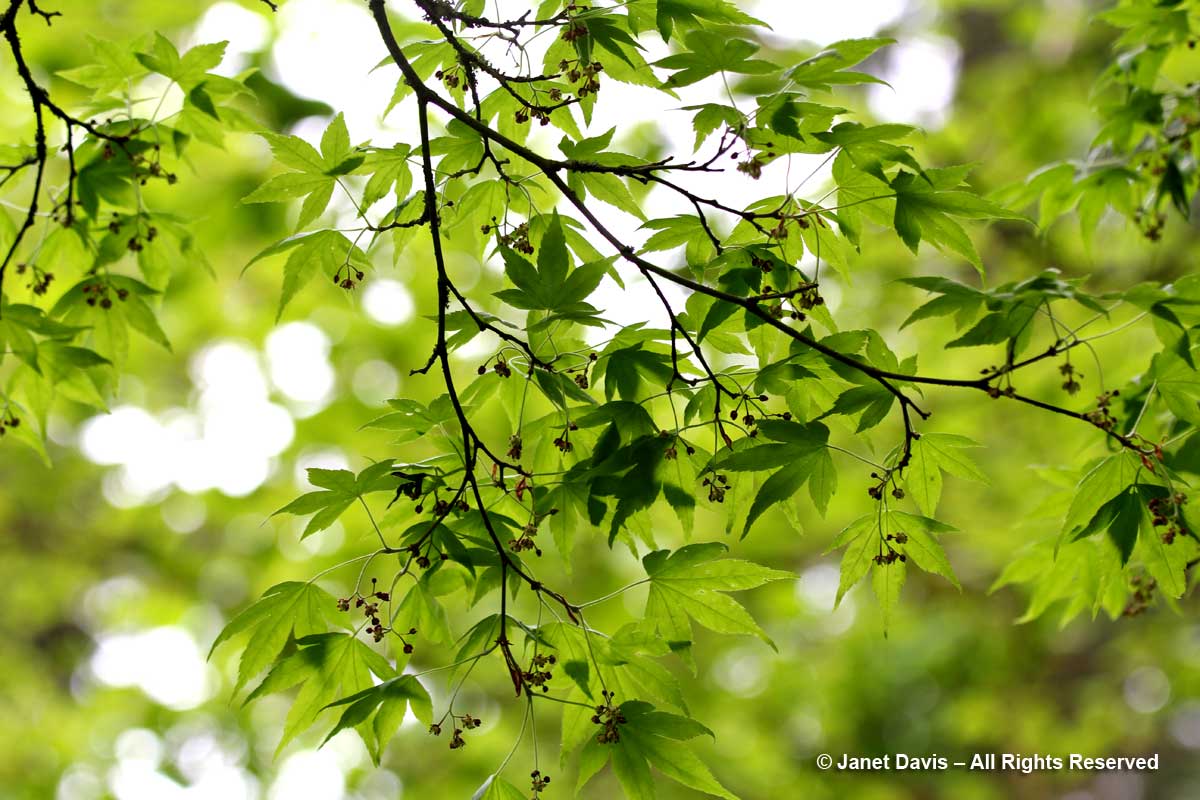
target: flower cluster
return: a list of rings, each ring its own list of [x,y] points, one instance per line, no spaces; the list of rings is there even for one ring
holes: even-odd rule
[[[722,474],[715,474],[712,479],[706,478],[702,481],[702,485],[707,486],[709,490],[708,498],[712,502],[723,503],[729,487],[729,482],[727,476]]]
[[[535,543],[534,538],[537,534],[538,530],[538,526],[536,521],[529,521],[524,527],[519,535],[509,541],[509,546],[512,551],[517,553],[532,550],[539,558],[542,554],[541,549]]]
[[[113,304],[109,293],[114,293],[119,301],[125,301],[128,296],[128,290],[121,288],[114,289],[109,284],[97,282],[84,285],[82,291],[86,298],[87,305],[92,306],[98,305],[104,310],[110,309]]]
[[[1131,598],[1123,611],[1123,615],[1129,617],[1137,616],[1144,612],[1150,607],[1157,584],[1156,580],[1148,577],[1135,576],[1130,580],[1132,591]]]
[[[532,659],[530,668],[522,672],[522,679],[526,685],[538,687],[544,692],[550,691],[547,684],[553,676],[550,668],[556,664],[556,657],[552,655],[535,654]]]
[[[592,723],[602,726],[601,732],[597,735],[596,740],[602,744],[616,743],[620,740],[619,727],[627,722],[619,706],[613,704],[614,693],[605,689],[602,693],[605,703],[595,707],[595,713],[591,718]]]
[[[53,273],[42,270],[35,264],[18,263],[15,268],[16,273],[20,275],[30,271],[31,280],[26,286],[36,295],[42,296],[46,294],[50,284],[54,279]]]
[[[1081,386],[1078,379],[1083,377],[1082,373],[1079,373],[1072,363],[1068,361],[1059,366],[1059,372],[1063,376],[1064,380],[1062,387],[1068,394],[1075,394],[1080,390]]]
[[[887,547],[887,552],[878,554],[872,559],[876,565],[883,566],[892,564],[898,560],[902,563],[907,562],[907,555],[896,550],[891,546],[890,541],[902,545],[908,542],[909,538],[905,532],[895,532],[886,536],[884,542]]]
[[[1189,531],[1186,526],[1179,522],[1183,506],[1188,499],[1182,493],[1177,493],[1169,497],[1156,497],[1149,500],[1148,507],[1151,514],[1153,526],[1166,528],[1161,534],[1162,543],[1171,545],[1179,535],[1188,535]]]
[[[531,782],[532,800],[539,800],[541,792],[545,790],[551,779],[549,775],[541,773],[537,768],[531,772]]]
[[[372,636],[375,642],[381,641],[392,628],[383,626],[382,622],[379,616],[379,602],[390,602],[390,592],[374,590],[378,580],[372,577],[372,592],[365,596],[357,592],[349,597],[345,597],[337,599],[337,607],[339,611],[348,612],[352,606],[357,609],[361,609],[363,616],[369,619],[369,623],[366,632]],[[406,654],[413,653],[413,647],[404,636],[397,633],[403,643],[403,649]],[[415,635],[418,631],[414,627],[408,631],[408,635]]]
[[[1106,431],[1110,431],[1115,428],[1117,421],[1111,412],[1110,406],[1113,399],[1120,395],[1118,390],[1101,394],[1097,399],[1097,408],[1084,414],[1085,419],[1094,425]]]
[[[20,426],[21,420],[10,410],[6,410],[0,414],[0,437],[4,436],[8,429],[15,429]]]
[[[473,730],[481,726],[481,720],[469,714],[458,716],[449,714],[453,725],[451,739],[448,747],[452,750],[457,750],[465,747],[466,742],[463,736],[464,730]],[[430,725],[429,731],[431,735],[440,736],[442,732],[442,725],[441,722]]]
[[[362,270],[352,268],[347,264],[343,264],[334,274],[332,278],[334,284],[345,290],[352,290],[364,279],[364,274]]]

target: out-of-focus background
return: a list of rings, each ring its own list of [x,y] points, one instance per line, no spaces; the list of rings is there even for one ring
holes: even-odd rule
[[[462,752],[451,752],[414,722],[404,727],[376,769],[353,733],[340,734],[320,750],[316,731],[275,755],[287,698],[268,697],[245,709],[232,699],[232,648],[206,662],[208,646],[228,618],[276,581],[306,578],[370,546],[365,520],[351,514],[324,534],[300,541],[303,521],[268,515],[306,489],[305,467],[349,467],[400,454],[384,433],[361,429],[391,397],[431,398],[437,386],[409,374],[431,347],[432,279],[420,241],[393,267],[385,257],[351,299],[329,285],[302,292],[278,324],[272,318],[281,279],[277,263],[240,270],[260,249],[290,232],[285,208],[237,204],[271,169],[263,140],[239,133],[222,150],[197,146],[177,188],[149,195],[148,202],[191,219],[217,278],[181,264],[167,292],[163,322],[175,352],[137,342],[111,415],[63,407],[51,424],[53,470],[11,443],[0,448],[0,794],[4,800],[317,800],[468,797],[507,753],[521,718],[503,674],[482,674],[466,690],[485,725]],[[1027,546],[1056,532],[1059,520],[1048,512],[1082,461],[1103,451],[1088,427],[970,396],[932,394],[939,429],[968,434],[986,446],[975,453],[992,484],[951,483],[940,516],[962,529],[944,540],[965,589],[913,576],[887,639],[868,588],[855,591],[833,612],[838,562],[823,553],[839,528],[862,512],[867,479],[848,468],[826,520],[801,510],[798,522],[776,513],[734,553],[799,575],[742,597],[780,647],[732,637],[702,636],[697,677],[680,668],[695,716],[720,732],[703,750],[719,778],[743,797],[1135,800],[1200,797],[1200,631],[1195,600],[1118,622],[1081,617],[1063,625],[1056,610],[1019,624],[1030,599],[1021,589],[987,590],[1005,565]],[[972,181],[985,192],[1019,181],[1047,161],[1083,155],[1096,128],[1087,93],[1110,52],[1114,31],[1090,19],[1099,4],[1078,0],[759,0],[751,11],[772,24],[771,46],[809,52],[836,39],[883,34],[899,40],[865,67],[890,83],[838,98],[864,118],[913,122],[925,129],[914,143],[928,164],[979,162]],[[276,15],[259,2],[104,1],[61,5],[53,27],[25,24],[27,57],[66,105],[84,101],[79,88],[49,75],[85,60],[90,35],[125,41],[158,29],[179,45],[228,39],[226,75],[258,67],[257,100],[246,109],[269,127],[316,139],[334,109],[344,111],[354,142],[414,140],[404,104],[383,118],[396,78],[387,68],[371,72],[384,54],[362,1],[283,0]],[[1175,220],[1157,244],[1108,219],[1089,249],[1069,217],[1043,232],[1008,225],[973,231],[993,284],[1055,267],[1100,289],[1187,274],[1196,257],[1196,231]],[[920,350],[923,364],[964,371],[987,365],[938,352],[951,333],[935,324],[896,331],[920,295],[891,282],[911,274],[949,274],[961,268],[926,248],[916,260],[893,237],[871,239],[852,285],[826,293],[841,324],[885,330],[901,355]],[[1096,756],[1159,753],[1160,771],[1139,774],[931,772],[844,775],[815,769],[817,753],[971,756],[974,752]],[[594,132],[622,122],[618,137],[630,148],[691,148],[690,131],[608,82]],[[636,576],[637,561],[580,531],[588,570],[570,576],[573,597],[600,596]],[[5,141],[28,140],[27,100],[7,61],[0,71],[0,129]],[[1141,341],[1116,336],[1099,347],[1111,383],[1144,369]],[[500,285],[493,269],[452,251],[459,287]],[[571,773],[554,765],[549,797],[568,797]],[[604,776],[588,786],[587,798],[615,797],[616,783]],[[610,316],[644,320],[633,291]],[[700,517],[697,536],[722,539],[719,519]],[[1032,390],[1059,391],[1049,369]],[[557,731],[549,724],[542,744],[552,753]],[[664,782],[663,797],[693,796]],[[736,180],[714,190],[736,194]]]

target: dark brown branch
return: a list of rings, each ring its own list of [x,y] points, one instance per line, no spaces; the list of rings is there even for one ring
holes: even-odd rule
[[[444,0],[434,0],[422,6],[428,5],[427,14],[434,15],[442,19],[451,19],[461,23],[468,28],[481,27],[506,30],[515,34],[523,27],[544,27],[560,25],[567,20],[568,15],[566,11],[561,12],[553,17],[529,20],[530,11],[526,11],[520,16],[512,20],[494,21],[484,17],[472,15],[458,10],[452,5]]]
[[[28,5],[31,13],[42,17],[48,26],[52,24],[52,18],[62,16],[61,12],[57,11],[49,12],[43,11],[38,5],[36,0],[28,0]]]
[[[428,216],[437,278],[438,308],[438,335],[435,353],[463,438],[463,457],[466,476],[486,530],[501,562],[504,579],[500,588],[502,599],[507,597],[507,575],[508,569],[527,583],[534,592],[549,596],[561,605],[573,621],[577,620],[577,607],[568,602],[564,596],[547,588],[523,570],[504,547],[492,523],[475,473],[478,452],[483,451],[496,463],[502,465],[507,463],[492,454],[470,424],[456,391],[446,340],[446,310],[449,304],[452,285],[448,276],[441,240],[440,221],[436,204],[436,195],[428,119],[428,102],[419,98],[418,107],[422,154],[422,169],[426,192],[425,202]],[[502,607],[500,645],[510,666],[514,663],[505,631],[506,611]],[[515,689],[519,695],[524,684],[518,670],[513,675]]]
[[[30,201],[24,219],[0,264],[0,290],[8,266],[15,256],[25,236],[36,220],[49,155],[48,150],[45,111],[66,124],[69,176],[68,180],[66,220],[67,224],[73,223],[74,181],[77,176],[72,135],[72,129],[77,126],[94,137],[118,145],[123,149],[132,134],[116,135],[104,132],[89,121],[72,116],[53,101],[46,90],[37,83],[25,59],[16,22],[18,11],[27,2],[31,13],[41,16],[48,24],[61,12],[46,12],[38,6],[36,0],[9,0],[8,6],[0,20],[0,29],[12,54],[17,73],[29,95],[35,126],[34,139],[35,155],[10,171],[5,181],[18,170],[28,166],[35,166],[35,176]]]
[[[24,0],[11,0],[9,7],[0,21],[0,27],[13,55],[17,70],[29,94],[35,122],[35,156],[36,170],[31,199],[24,219],[11,244],[0,263],[0,289],[2,289],[6,271],[27,232],[34,224],[38,211],[38,203],[48,157],[43,109],[45,105],[44,93],[34,80],[24,59],[15,22],[16,14]]]
[[[441,17],[431,10],[435,4],[426,0],[414,0],[455,51],[459,62],[467,73],[467,81],[474,83],[473,69],[477,68],[495,80],[504,90],[527,110],[548,114],[555,110],[568,106],[579,101],[570,98],[545,106],[531,102],[515,90],[510,84],[515,83],[534,83],[545,80],[556,79],[559,75],[548,75],[520,78],[506,75],[494,67],[479,53],[467,48],[443,21]]]

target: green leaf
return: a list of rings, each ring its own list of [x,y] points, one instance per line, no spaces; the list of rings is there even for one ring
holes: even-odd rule
[[[321,490],[305,494],[274,512],[272,516],[284,513],[300,516],[313,514],[302,534],[301,539],[330,527],[364,493],[394,489],[396,481],[390,478],[392,461],[388,460],[369,467],[357,476],[346,470],[331,470],[312,468],[307,471],[309,481]]]
[[[356,637],[345,633],[331,633],[304,637],[297,640],[297,650],[279,661],[261,684],[248,698],[248,702],[264,695],[284,690],[298,684],[300,688],[285,721],[283,734],[276,750],[276,755],[297,735],[312,726],[323,711],[341,697],[373,686],[372,674],[381,679],[392,678],[395,673],[385,659]],[[334,732],[341,729],[340,721]]]
[[[899,602],[899,598],[906,576],[906,562],[895,561],[889,564],[875,565],[872,571],[872,588],[875,594],[882,616],[884,633],[886,637]]]
[[[779,442],[761,445],[735,452],[721,463],[722,468],[735,471],[748,470],[762,470],[782,467],[765,481],[753,501],[742,535],[747,535],[755,521],[771,506],[789,500],[807,481],[810,496],[821,515],[825,514],[829,501],[836,489],[837,479],[836,470],[827,445],[829,430],[825,425],[815,422],[804,425],[776,420],[766,419],[759,422],[759,430],[766,436]]]
[[[953,217],[976,219],[1024,219],[1024,217],[968,191],[955,188],[961,179],[952,170],[928,170],[923,178],[902,169],[890,182],[896,196],[894,226],[901,239],[915,255],[922,239],[930,242],[940,249],[954,251],[971,262],[982,275],[984,270],[979,256],[966,233]]]
[[[795,67],[788,73],[788,78],[797,85],[815,89],[829,90],[831,86],[864,83],[885,83],[874,76],[848,70],[865,60],[882,47],[895,42],[889,38],[865,38],[838,41]]]
[[[936,537],[943,533],[953,531],[952,527],[932,519],[897,511],[889,511],[878,515],[874,514],[862,516],[848,525],[837,537],[827,552],[844,547],[839,585],[835,603],[835,609],[845,594],[869,572],[874,564],[876,568],[891,567],[905,562],[895,560],[890,564],[878,563],[876,559],[894,551],[923,570],[943,576],[961,590],[960,585],[940,543]],[[899,586],[894,586],[894,591],[898,597]]]
[[[119,308],[129,326],[168,351],[172,349],[169,340],[160,325],[157,316],[147,303],[137,294],[129,293],[124,301],[114,307]]]
[[[333,230],[322,230],[281,240],[260,252],[246,265],[245,270],[259,261],[287,252],[289,256],[284,266],[284,277],[282,291],[276,317],[277,321],[281,318],[284,310],[297,293],[322,272],[331,279],[344,264],[348,263],[352,268],[361,270],[370,267],[366,254],[343,234]]]
[[[263,135],[267,140],[277,161],[286,166],[304,172],[320,174],[324,172],[325,166],[324,161],[320,153],[307,142],[299,137],[282,135],[264,131]]]
[[[570,263],[564,234],[560,218],[555,211],[543,237],[538,252],[537,268],[541,282],[552,291],[565,282]]]
[[[1128,452],[1123,451],[1097,462],[1080,481],[1064,521],[1061,532],[1061,537],[1072,537],[1088,524],[1102,507],[1132,484],[1141,467],[1140,462]]]
[[[618,726],[618,740],[602,745],[593,736],[583,749],[577,791],[609,761],[626,797],[639,800],[652,800],[656,796],[650,766],[676,782],[709,795],[734,800],[738,799],[720,784],[705,765],[683,741],[708,730],[689,719],[655,711],[653,705],[634,699],[621,704],[620,711],[626,722]]]
[[[620,178],[614,175],[603,173],[582,173],[582,180],[589,193],[601,201],[609,204],[644,221],[646,217],[639,205],[626,185]]]
[[[299,137],[267,133],[262,134],[268,141],[277,160],[284,165],[300,171],[275,176],[242,199],[245,203],[279,202],[305,196],[298,219],[297,228],[304,228],[324,212],[332,196],[338,177],[353,171],[364,163],[365,159],[362,155],[354,155],[343,115],[339,113],[331,122],[322,136],[320,153]],[[385,190],[407,166],[402,164],[398,166],[385,167],[383,180]],[[378,192],[381,186],[377,183],[374,188]]]
[[[1160,535],[1151,534],[1139,537],[1134,551],[1134,558],[1144,564],[1151,577],[1155,580],[1158,589],[1166,596],[1174,600],[1181,598],[1188,589],[1189,584],[1188,577],[1189,566],[1195,559],[1200,558],[1200,546],[1190,537],[1179,536],[1170,544],[1165,543]]]
[[[829,414],[860,415],[856,431],[862,432],[879,424],[886,416],[895,401],[895,395],[885,387],[876,383],[872,383],[851,388],[839,395]]]
[[[1187,361],[1172,352],[1163,351],[1153,357],[1150,371],[1154,378],[1157,389],[1166,408],[1178,418],[1194,425],[1200,425],[1200,374],[1188,365]]]
[[[449,628],[445,609],[435,597],[428,580],[432,573],[428,573],[415,583],[397,607],[393,626],[404,631],[415,627],[420,635],[431,641],[446,644],[452,643],[454,639]]]
[[[512,784],[501,778],[496,773],[488,777],[472,796],[470,800],[527,800],[527,795]]]
[[[1108,536],[1120,554],[1122,566],[1127,563],[1134,549],[1145,512],[1143,496],[1137,485],[1131,485],[1101,506],[1091,520],[1072,537],[1072,541],[1103,531],[1107,532]]]
[[[675,71],[664,85],[673,88],[689,85],[719,72],[729,72],[747,74],[763,74],[779,70],[777,66],[769,62],[749,58],[760,49],[757,44],[744,39],[734,38],[713,31],[695,30],[685,36],[687,51],[670,55],[656,62],[654,66]]]
[[[703,26],[704,21],[720,24],[753,25],[766,25],[762,21],[748,15],[728,0],[658,0],[656,7],[656,25],[664,41],[669,41],[672,32]]]
[[[261,599],[234,617],[220,633],[210,649],[209,656],[224,642],[246,633],[249,637],[239,663],[235,694],[249,680],[273,662],[291,637],[298,638],[327,631],[329,617],[335,606],[335,598],[313,583],[285,582],[273,586],[264,593]]]
[[[844,546],[846,550],[843,555],[840,567],[839,585],[835,599],[834,608],[838,607],[845,594],[865,576],[871,568],[872,560],[880,550],[877,520],[874,515],[866,515],[855,520],[840,532],[826,552],[830,552]]]
[[[364,162],[363,171],[372,173],[363,192],[361,205],[365,210],[389,193],[393,190],[398,201],[404,200],[412,189],[413,177],[408,161],[410,150],[407,145],[399,144],[389,149],[381,149],[373,150]]]
[[[338,721],[325,737],[325,742],[342,730],[362,725],[370,720],[364,728],[369,729],[371,736],[364,736],[375,765],[379,764],[382,753],[399,728],[407,712],[411,708],[413,715],[426,726],[433,723],[432,699],[418,679],[410,675],[400,675],[330,703],[327,707],[347,706]]]
[[[324,132],[320,143],[322,159],[327,173],[332,174],[343,164],[352,151],[348,132],[343,113],[338,113],[330,123]]]
[[[572,271],[570,254],[567,249],[565,230],[556,211],[541,241],[536,267],[509,247],[501,247],[507,275],[516,288],[498,291],[494,295],[513,307],[529,310],[543,310],[556,312],[542,322],[561,317],[583,321],[598,314],[596,309],[582,301],[589,296],[609,269],[609,261],[603,260],[585,264]]]
[[[905,544],[894,544],[895,549],[907,555],[909,560],[925,571],[943,576],[961,591],[961,586],[940,543],[935,537],[943,533],[954,531],[952,527],[927,517],[913,515],[898,511],[892,511],[887,514],[890,522],[889,533],[895,537],[900,533],[907,534],[908,540]]]
[[[942,473],[946,472],[957,477],[987,483],[986,477],[962,450],[980,445],[966,437],[952,434],[936,433],[925,433],[913,443],[911,458],[904,475],[908,491],[922,512],[929,517],[935,513],[942,489]]]
[[[692,640],[691,619],[717,633],[752,634],[771,644],[770,640],[744,608],[723,593],[754,588],[771,581],[795,578],[792,574],[733,559],[715,559],[728,548],[719,543],[687,545],[675,551],[660,550],[650,553],[642,560],[650,580],[645,615],[670,645],[684,645]]]

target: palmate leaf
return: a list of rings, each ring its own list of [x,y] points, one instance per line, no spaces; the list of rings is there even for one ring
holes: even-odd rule
[[[696,136],[693,150],[698,150],[705,139],[722,125],[735,129],[744,124],[745,118],[741,111],[731,106],[720,104],[709,103],[695,106],[685,106],[683,110],[696,111],[693,121],[693,126]]]
[[[471,797],[471,800],[527,800],[527,794],[496,774],[489,776]]]
[[[759,430],[774,442],[736,451],[721,461],[721,468],[733,471],[758,471],[776,469],[759,490],[750,509],[742,534],[746,536],[759,517],[772,506],[786,501],[807,483],[810,495],[819,512],[824,516],[829,501],[836,489],[837,477],[835,468],[827,446],[829,431],[825,425],[815,422],[806,425],[778,420],[764,420],[759,423]]]
[[[635,699],[620,704],[620,711],[626,722],[618,726],[619,740],[605,745],[594,737],[586,744],[581,755],[577,792],[609,761],[628,800],[653,800],[656,796],[650,767],[676,782],[709,795],[734,800],[738,799],[721,785],[685,742],[701,735],[713,735],[708,729],[691,719],[658,711],[650,704]]]
[[[973,320],[987,300],[987,293],[961,283],[946,278],[930,276],[921,277],[900,279],[902,282],[938,295],[913,311],[902,324],[901,328],[923,319],[954,315],[959,330]]]
[[[325,708],[346,707],[335,725],[326,736],[323,743],[341,731],[351,727],[358,727],[367,745],[375,764],[379,764],[383,750],[399,728],[408,710],[423,724],[430,725],[433,721],[432,698],[418,679],[410,675],[399,675],[328,704]]]
[[[942,473],[947,473],[960,478],[986,483],[987,479],[968,455],[961,451],[981,445],[966,437],[954,434],[936,433],[924,433],[913,443],[910,462],[905,471],[905,482],[909,492],[923,514],[930,517],[934,515],[941,495],[943,482]]]
[[[389,192],[394,191],[398,202],[404,200],[408,195],[413,185],[413,177],[408,161],[410,149],[406,144],[398,144],[388,149],[373,149],[366,158],[361,171],[371,173],[371,177],[368,181],[363,193],[361,205],[364,210],[382,198]]]
[[[339,176],[354,172],[366,159],[353,151],[343,114],[339,113],[326,128],[320,143],[320,152],[298,137],[266,132],[262,134],[269,142],[277,161],[297,171],[274,176],[244,198],[244,203],[281,202],[301,197],[305,198],[297,223],[297,229],[302,229],[322,214],[330,201]]]
[[[671,647],[648,625],[640,621],[626,624],[608,639],[594,644],[596,656],[613,690],[623,697],[638,697],[669,705],[687,714],[688,708],[678,677],[656,660],[671,654]],[[587,695],[593,697],[598,696],[601,686],[597,683]]]
[[[572,755],[597,733],[596,724],[591,722],[595,704],[607,689],[620,698],[642,698],[661,706],[670,706],[686,714],[687,708],[678,678],[657,660],[673,651],[648,623],[628,623],[609,638],[586,635],[578,626],[556,622],[537,629],[538,642],[554,651],[564,674],[564,685],[557,688],[567,690],[567,697],[584,705],[566,705],[563,710],[560,759],[564,767]],[[687,656],[686,649],[679,654]]]
[[[108,94],[125,86],[146,74],[147,70],[140,62],[135,52],[129,47],[117,42],[100,39],[89,35],[88,42],[92,52],[88,63],[72,69],[58,71],[58,75],[67,80],[93,90],[99,96]]]
[[[1173,542],[1168,545],[1157,532],[1138,537],[1133,554],[1133,558],[1143,564],[1161,592],[1173,601],[1183,597],[1189,586],[1189,569],[1200,555],[1200,545],[1190,536],[1177,536]],[[1191,521],[1190,529],[1195,530],[1195,522]]]
[[[640,226],[644,229],[649,229],[657,231],[649,237],[641,248],[641,252],[651,252],[667,250],[705,238],[704,226],[698,216],[682,215],[670,218],[651,220]]]
[[[156,33],[150,51],[136,53],[135,57],[144,67],[167,77],[179,84],[186,91],[202,83],[209,78],[208,71],[218,66],[222,60],[228,42],[204,44],[190,49],[181,55],[172,42],[160,33]]]
[[[736,559],[717,559],[728,548],[720,542],[686,545],[676,551],[658,550],[644,557],[643,564],[648,576],[649,589],[644,617],[665,639],[674,650],[686,649],[692,640],[691,620],[718,633],[755,635],[774,647],[770,639],[744,608],[724,593],[755,588],[772,581],[796,578],[794,574],[764,567]]]
[[[108,411],[103,391],[106,381],[103,368],[110,365],[109,361],[90,349],[54,342],[44,342],[38,352],[44,379],[55,394],[102,411]]]
[[[658,0],[656,7],[656,18],[655,23],[664,41],[669,41],[672,33],[701,26],[706,23],[749,25],[766,25],[762,21],[748,15],[728,0]]]
[[[413,585],[397,608],[394,626],[400,630],[417,629],[423,637],[431,641],[449,644],[453,641],[447,618],[445,609],[436,598],[434,590],[430,587],[430,579],[435,573],[428,573]]]
[[[390,679],[396,674],[386,660],[354,635],[345,633],[326,633],[297,638],[295,651],[279,659],[260,685],[246,699],[247,703],[266,695],[286,690],[299,685],[299,690],[286,719],[282,736],[276,750],[276,755],[297,735],[313,725],[321,713],[338,699],[372,686],[372,674],[381,679]],[[343,727],[340,722],[334,733]],[[370,745],[370,738],[363,737]]]
[[[389,478],[393,463],[390,459],[372,465],[356,475],[348,470],[334,470],[314,468],[307,469],[308,481],[319,489],[301,496],[274,512],[272,516],[285,513],[300,516],[313,514],[300,537],[303,538],[328,528],[357,500],[365,494],[394,489],[397,481]]]
[[[541,642],[555,651],[568,683],[557,688],[568,690],[566,697],[583,705],[565,705],[563,709],[562,742],[559,759],[564,768],[574,754],[599,732],[592,718],[595,704],[606,690],[621,698],[643,698],[660,705],[670,705],[686,714],[683,692],[674,673],[655,660],[672,653],[669,645],[646,625],[632,623],[621,628],[611,639],[585,635],[579,626],[555,622],[537,629]]]
[[[1027,622],[1039,617],[1057,602],[1066,601],[1061,618],[1063,624],[1082,612],[1090,610],[1093,617],[1103,609],[1112,619],[1120,615],[1126,604],[1127,584],[1117,550],[1109,542],[1094,537],[1058,546],[1053,539],[1037,542],[1016,555],[993,584],[989,591],[993,592],[1008,584],[1025,583],[1030,585],[1031,591],[1028,606],[1018,622]]]
[[[887,622],[896,603],[904,579],[902,570],[894,570],[889,576],[878,576],[879,571],[910,563],[924,571],[940,575],[961,590],[961,586],[938,539],[940,535],[956,529],[934,519],[893,510],[878,514],[864,515],[844,528],[826,552],[844,547],[838,591],[835,600],[835,609],[848,591],[874,569],[873,583]],[[906,557],[906,561],[895,560],[890,563],[877,563],[876,558],[887,554],[890,549]]]
[[[1072,541],[1104,531],[1120,553],[1122,566],[1127,563],[1134,549],[1145,514],[1145,503],[1152,487],[1161,496],[1168,494],[1164,488],[1132,485],[1120,492],[1098,509],[1092,520],[1072,537]]]
[[[60,319],[67,325],[59,327],[93,328],[94,345],[101,354],[118,366],[123,364],[128,352],[129,328],[134,330],[170,352],[170,343],[147,299],[160,294],[157,290],[130,276],[109,274],[102,283],[109,289],[110,306],[106,309],[102,303],[88,304],[90,287],[97,285],[97,278],[84,278],[66,291],[56,302],[48,316]],[[125,291],[125,300],[120,300],[120,291]]]
[[[841,85],[865,83],[886,83],[880,79],[865,73],[854,71],[850,69],[868,58],[882,47],[895,43],[893,39],[881,37],[843,40],[830,45],[820,52],[797,65],[788,74],[788,78],[797,85],[818,90],[828,90],[834,85]]]
[[[896,400],[894,393],[879,383],[865,381],[860,385],[846,390],[839,395],[829,414],[838,415],[858,416],[856,432],[862,432],[876,426],[884,420]]]
[[[563,313],[574,312],[589,316],[598,313],[596,309],[584,301],[592,292],[609,269],[607,261],[595,261],[571,270],[571,258],[567,248],[565,230],[556,211],[540,243],[536,267],[511,248],[501,247],[505,265],[505,272],[516,288],[498,291],[494,295],[513,307],[529,310],[545,310]]]
[[[666,81],[665,86],[675,88],[689,85],[719,72],[728,72],[746,74],[764,74],[780,69],[775,65],[766,61],[749,58],[760,49],[758,45],[745,39],[733,38],[711,31],[697,30],[687,34],[685,40],[687,51],[668,56],[655,62],[655,66],[676,71]]]
[[[334,616],[335,600],[329,593],[312,583],[284,582],[269,588],[258,601],[241,612],[228,623],[218,636],[210,649],[209,658],[222,643],[243,634],[248,634],[249,638],[239,662],[235,693],[251,679],[274,662],[290,638],[298,638],[326,632],[331,621],[336,625],[343,625],[343,621]]]
[[[646,217],[636,200],[622,179],[616,176],[602,173],[583,173],[582,182],[589,193],[597,199],[615,207],[644,221]]]
[[[1074,536],[1090,523],[1103,506],[1129,487],[1142,469],[1140,461],[1129,452],[1123,451],[1096,462],[1080,480],[1062,526],[1060,540]]]
[[[919,243],[924,239],[940,249],[953,251],[970,261],[982,275],[983,269],[981,260],[965,230],[954,218],[983,219],[1026,219],[1020,215],[959,187],[965,171],[961,168],[928,169],[920,176],[902,169],[890,182],[896,199],[894,223],[897,234],[915,255],[918,251]]]
[[[1064,543],[1060,537],[1037,542],[1015,556],[989,590],[994,591],[1008,584],[1027,584],[1030,596],[1028,606],[1018,622],[1027,622],[1042,616],[1054,605],[1061,604],[1061,625],[1088,610],[1094,618],[1101,610],[1114,620],[1127,610],[1131,592],[1130,575],[1144,571],[1153,579],[1156,591],[1171,600],[1178,599],[1187,588],[1187,564],[1200,555],[1200,548],[1191,537],[1178,537],[1169,545],[1158,534],[1149,531],[1148,521],[1141,519],[1146,535],[1137,535],[1127,562],[1123,562],[1124,537],[1135,535],[1133,513],[1144,514],[1144,500],[1135,508],[1127,488],[1113,499],[1113,507],[1125,505],[1126,522],[1117,521],[1117,514],[1099,513],[1095,532],[1105,531],[1105,535],[1080,535]],[[1117,525],[1117,532],[1111,532],[1111,525]]]
[[[244,271],[261,260],[285,253],[290,254],[284,266],[284,277],[280,299],[276,314],[276,321],[282,318],[284,310],[298,292],[321,273],[332,278],[341,266],[346,263],[356,270],[370,269],[370,262],[365,253],[341,232],[332,230],[321,230],[286,238],[261,251],[245,265]]]
[[[1165,351],[1156,355],[1152,360],[1151,371],[1159,394],[1168,410],[1178,418],[1194,425],[1200,425],[1200,372],[1188,365],[1188,361],[1171,351]],[[1189,356],[1195,357],[1189,348]],[[1191,339],[1187,339],[1188,347]]]

